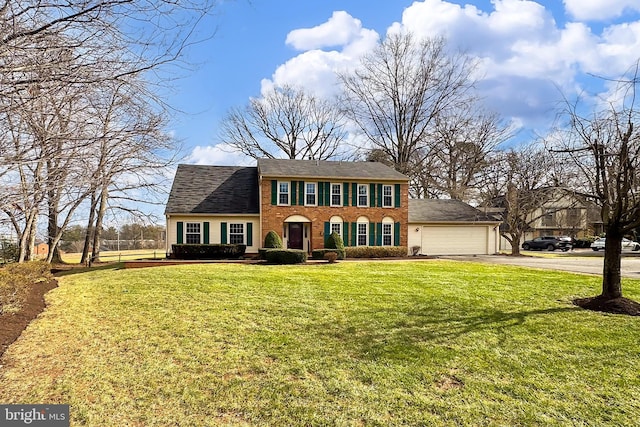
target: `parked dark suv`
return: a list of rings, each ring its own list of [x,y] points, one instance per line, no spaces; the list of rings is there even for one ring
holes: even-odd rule
[[[559,249],[563,251],[569,251],[572,247],[572,240],[570,237],[562,236],[542,236],[533,239],[525,241],[522,245],[522,249],[527,250],[536,250],[534,249],[553,251]]]

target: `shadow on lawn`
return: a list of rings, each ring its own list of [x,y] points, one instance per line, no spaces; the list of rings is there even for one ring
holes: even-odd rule
[[[51,270],[52,274],[56,277],[60,277],[94,271],[101,270],[118,270],[123,268],[124,263],[104,263],[106,264],[89,267],[87,267],[77,264],[60,264],[52,266]]]
[[[459,311],[454,313],[445,309],[437,312],[432,306],[421,310],[403,314],[403,318],[395,322],[390,322],[374,331],[373,324],[365,325],[350,325],[344,330],[337,334],[354,345],[362,355],[371,358],[386,357],[394,353],[404,357],[424,352],[424,344],[446,345],[467,334],[492,332],[501,345],[510,335],[508,329],[524,324],[527,319],[538,316],[544,316],[580,310],[574,306],[561,307],[523,311],[512,311],[508,312],[497,310],[484,312],[480,314],[466,315]],[[377,317],[386,315],[388,319],[398,315],[398,312],[390,313],[379,312],[376,318],[383,322],[384,317]]]

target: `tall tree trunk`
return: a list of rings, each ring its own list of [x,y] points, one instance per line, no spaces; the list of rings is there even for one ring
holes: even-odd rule
[[[514,256],[518,256],[521,254],[520,249],[520,243],[522,235],[522,233],[510,233],[508,238],[507,239],[511,245],[511,255]]]
[[[96,224],[94,232],[93,247],[93,251],[90,263],[96,262],[100,262],[100,239],[102,230],[103,222],[104,217],[106,212],[108,196],[108,189],[107,185],[103,185],[101,193],[99,199],[100,200],[99,207],[96,218]]]
[[[613,227],[608,228],[606,235],[606,240],[603,271],[602,292],[601,296],[610,299],[622,297],[621,278],[621,245],[623,236],[616,232]]]
[[[97,200],[96,192],[93,190],[91,197],[90,208],[85,237],[82,252],[80,263],[85,264],[88,260],[90,246],[93,240],[95,231],[94,225]]]
[[[57,243],[56,238],[60,230],[58,226],[58,207],[57,194],[53,191],[49,191],[49,201],[48,205],[49,210],[48,215],[48,237],[47,235],[48,253],[47,258],[49,262],[58,263],[63,263]]]

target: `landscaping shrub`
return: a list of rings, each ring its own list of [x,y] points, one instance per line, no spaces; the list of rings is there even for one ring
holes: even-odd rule
[[[234,244],[172,244],[172,258],[189,260],[202,259],[236,259],[244,256],[246,249],[246,245]]]
[[[346,254],[344,249],[330,249],[324,248],[326,249],[319,249],[313,250],[311,255],[312,259],[317,260],[321,260],[326,259],[325,256],[328,253],[336,253],[337,259],[342,260],[346,258]]]
[[[281,239],[279,235],[275,231],[271,230],[272,231],[269,231],[265,237],[264,246],[264,248],[282,248],[283,244]]]
[[[574,244],[573,247],[576,248],[589,248],[592,243],[596,240],[596,239],[595,235],[591,237],[586,237],[574,240]]]
[[[327,252],[326,254],[325,252],[324,258],[330,263],[335,263],[336,260],[338,255],[336,252]]]
[[[32,261],[24,263],[13,263],[0,268],[0,314],[11,313],[17,312],[22,308],[31,288],[41,282],[45,282],[51,280],[50,264],[43,261]]]
[[[334,232],[329,235],[325,241],[325,243],[324,247],[328,249],[333,249],[344,250],[344,245],[342,237],[338,234],[338,233]]]
[[[0,240],[0,263],[13,262],[18,261],[19,255],[19,250],[18,246],[14,243],[4,239]]]
[[[284,249],[270,249],[265,252],[265,256],[266,260],[270,263],[277,264],[296,264],[303,263],[307,261],[307,254],[304,250]]]
[[[346,255],[350,258],[376,258],[399,257],[406,257],[408,253],[407,247],[403,246],[360,246],[356,247],[345,247]]]

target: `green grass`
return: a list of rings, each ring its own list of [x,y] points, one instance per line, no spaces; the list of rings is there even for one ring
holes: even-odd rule
[[[101,270],[62,277],[60,286],[48,295],[49,308],[6,353],[0,373],[0,403],[71,403],[72,425],[120,426],[215,425],[357,425],[512,426],[516,425],[623,426],[636,424],[640,416],[640,357],[638,337],[640,319],[585,311],[570,304],[573,297],[594,295],[599,288],[599,277],[461,262],[427,261],[419,262],[349,262],[301,266],[280,266],[215,264],[126,270]],[[624,281],[626,296],[640,299],[640,282]]]
[[[107,251],[100,251],[100,257],[102,262],[118,262],[126,260],[159,258],[165,258],[165,249],[139,249],[137,250]],[[66,263],[72,264],[76,264],[80,263],[81,253],[64,253],[62,256],[62,260]]]

